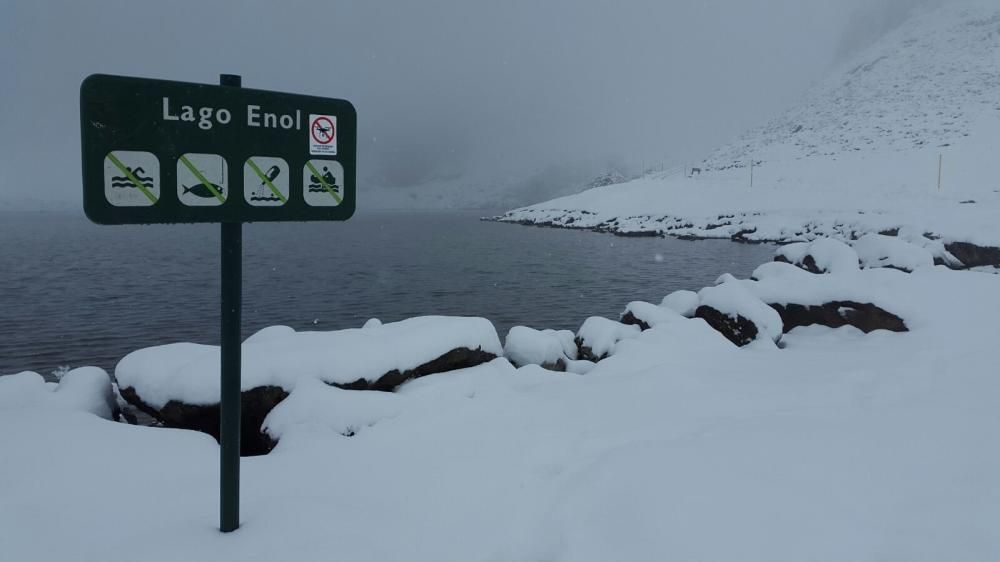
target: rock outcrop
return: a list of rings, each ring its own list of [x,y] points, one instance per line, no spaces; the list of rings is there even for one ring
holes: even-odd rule
[[[435,359],[407,370],[393,370],[371,380],[360,379],[347,383],[333,383],[330,385],[347,390],[391,391],[406,381],[428,375],[476,366],[497,358],[496,354],[478,349],[456,348]],[[241,418],[241,456],[266,455],[276,444],[261,428],[264,421],[270,411],[288,396],[288,391],[280,386],[268,385],[245,390],[241,394],[242,411]],[[219,404],[189,404],[176,400],[170,400],[163,407],[157,408],[144,401],[133,387],[124,387],[119,391],[122,397],[141,411],[149,415],[166,427],[201,431],[219,439],[220,409]]]
[[[981,246],[968,242],[952,242],[945,245],[946,250],[961,262],[967,268],[986,266],[1000,267],[1000,248],[991,246]]]
[[[848,325],[856,327],[866,333],[881,329],[897,332],[909,331],[902,318],[872,303],[862,303],[851,301],[833,301],[821,305],[783,304],[771,304],[781,317],[785,333],[799,326],[820,325],[835,328]]]

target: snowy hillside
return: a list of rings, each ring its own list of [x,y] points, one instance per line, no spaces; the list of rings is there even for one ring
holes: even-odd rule
[[[666,233],[683,236],[789,241],[825,234],[853,238],[867,231],[907,229],[939,238],[1000,246],[1000,230],[992,224],[1000,205],[1000,167],[996,156],[1000,148],[1000,3],[954,4],[919,14],[867,49],[812,91],[801,104],[760,128],[749,131],[736,142],[714,151],[694,172],[647,176],[629,183],[589,191],[510,212],[501,220],[626,232]]]
[[[705,164],[707,169],[720,169],[735,164],[743,165],[751,159],[769,161],[821,156],[834,157],[846,153],[888,150],[905,151],[923,147],[962,146],[984,116],[1000,112],[1000,4],[993,3],[940,9],[918,15],[901,28],[896,29],[816,88],[804,103],[762,127],[748,132],[737,142],[716,151]]]

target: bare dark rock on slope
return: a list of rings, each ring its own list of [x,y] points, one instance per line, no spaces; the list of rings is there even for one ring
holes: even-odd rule
[[[756,339],[760,331],[754,322],[740,315],[732,316],[721,312],[713,307],[703,305],[698,307],[695,313],[695,318],[701,318],[713,328],[737,346],[745,346]]]
[[[981,246],[968,242],[953,242],[945,245],[946,250],[961,262],[964,266],[969,268],[973,267],[988,266],[1000,267],[1000,248],[988,246]]]
[[[271,450],[275,443],[260,429],[268,413],[289,394],[279,386],[265,386],[243,391],[241,395],[242,410],[241,421],[241,456],[252,456],[265,454]],[[207,405],[193,405],[174,400],[170,401],[159,410],[145,403],[132,387],[128,387],[121,390],[122,397],[143,412],[151,416],[166,427],[200,431],[208,434],[218,440],[220,429],[220,408],[218,403]]]
[[[852,301],[833,301],[821,305],[783,304],[770,304],[776,310],[782,319],[785,333],[799,326],[820,325],[835,328],[847,325],[853,326],[867,333],[877,330],[887,330],[897,332],[909,331],[902,318],[871,303],[860,303]]]

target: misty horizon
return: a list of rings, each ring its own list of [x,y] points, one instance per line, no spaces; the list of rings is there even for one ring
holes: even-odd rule
[[[699,160],[749,127],[759,125],[791,105],[838,64],[902,21],[913,8],[932,3],[920,0],[732,2],[680,2],[585,3],[480,5],[458,2],[391,6],[306,3],[161,6],[150,4],[18,4],[3,22],[0,54],[7,86],[0,94],[0,122],[5,123],[0,162],[0,209],[78,208],[79,196],[78,84],[89,74],[100,72],[214,84],[220,73],[241,74],[245,87],[344,98],[353,102],[359,113],[359,197],[377,205],[381,193],[443,182],[492,182],[512,192],[511,198],[523,201],[612,170],[627,174]]]

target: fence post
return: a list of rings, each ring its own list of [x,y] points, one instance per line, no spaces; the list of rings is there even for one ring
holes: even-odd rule
[[[937,187],[939,192],[941,189],[942,178],[943,158],[943,154],[939,154],[939,159],[938,180]]]

